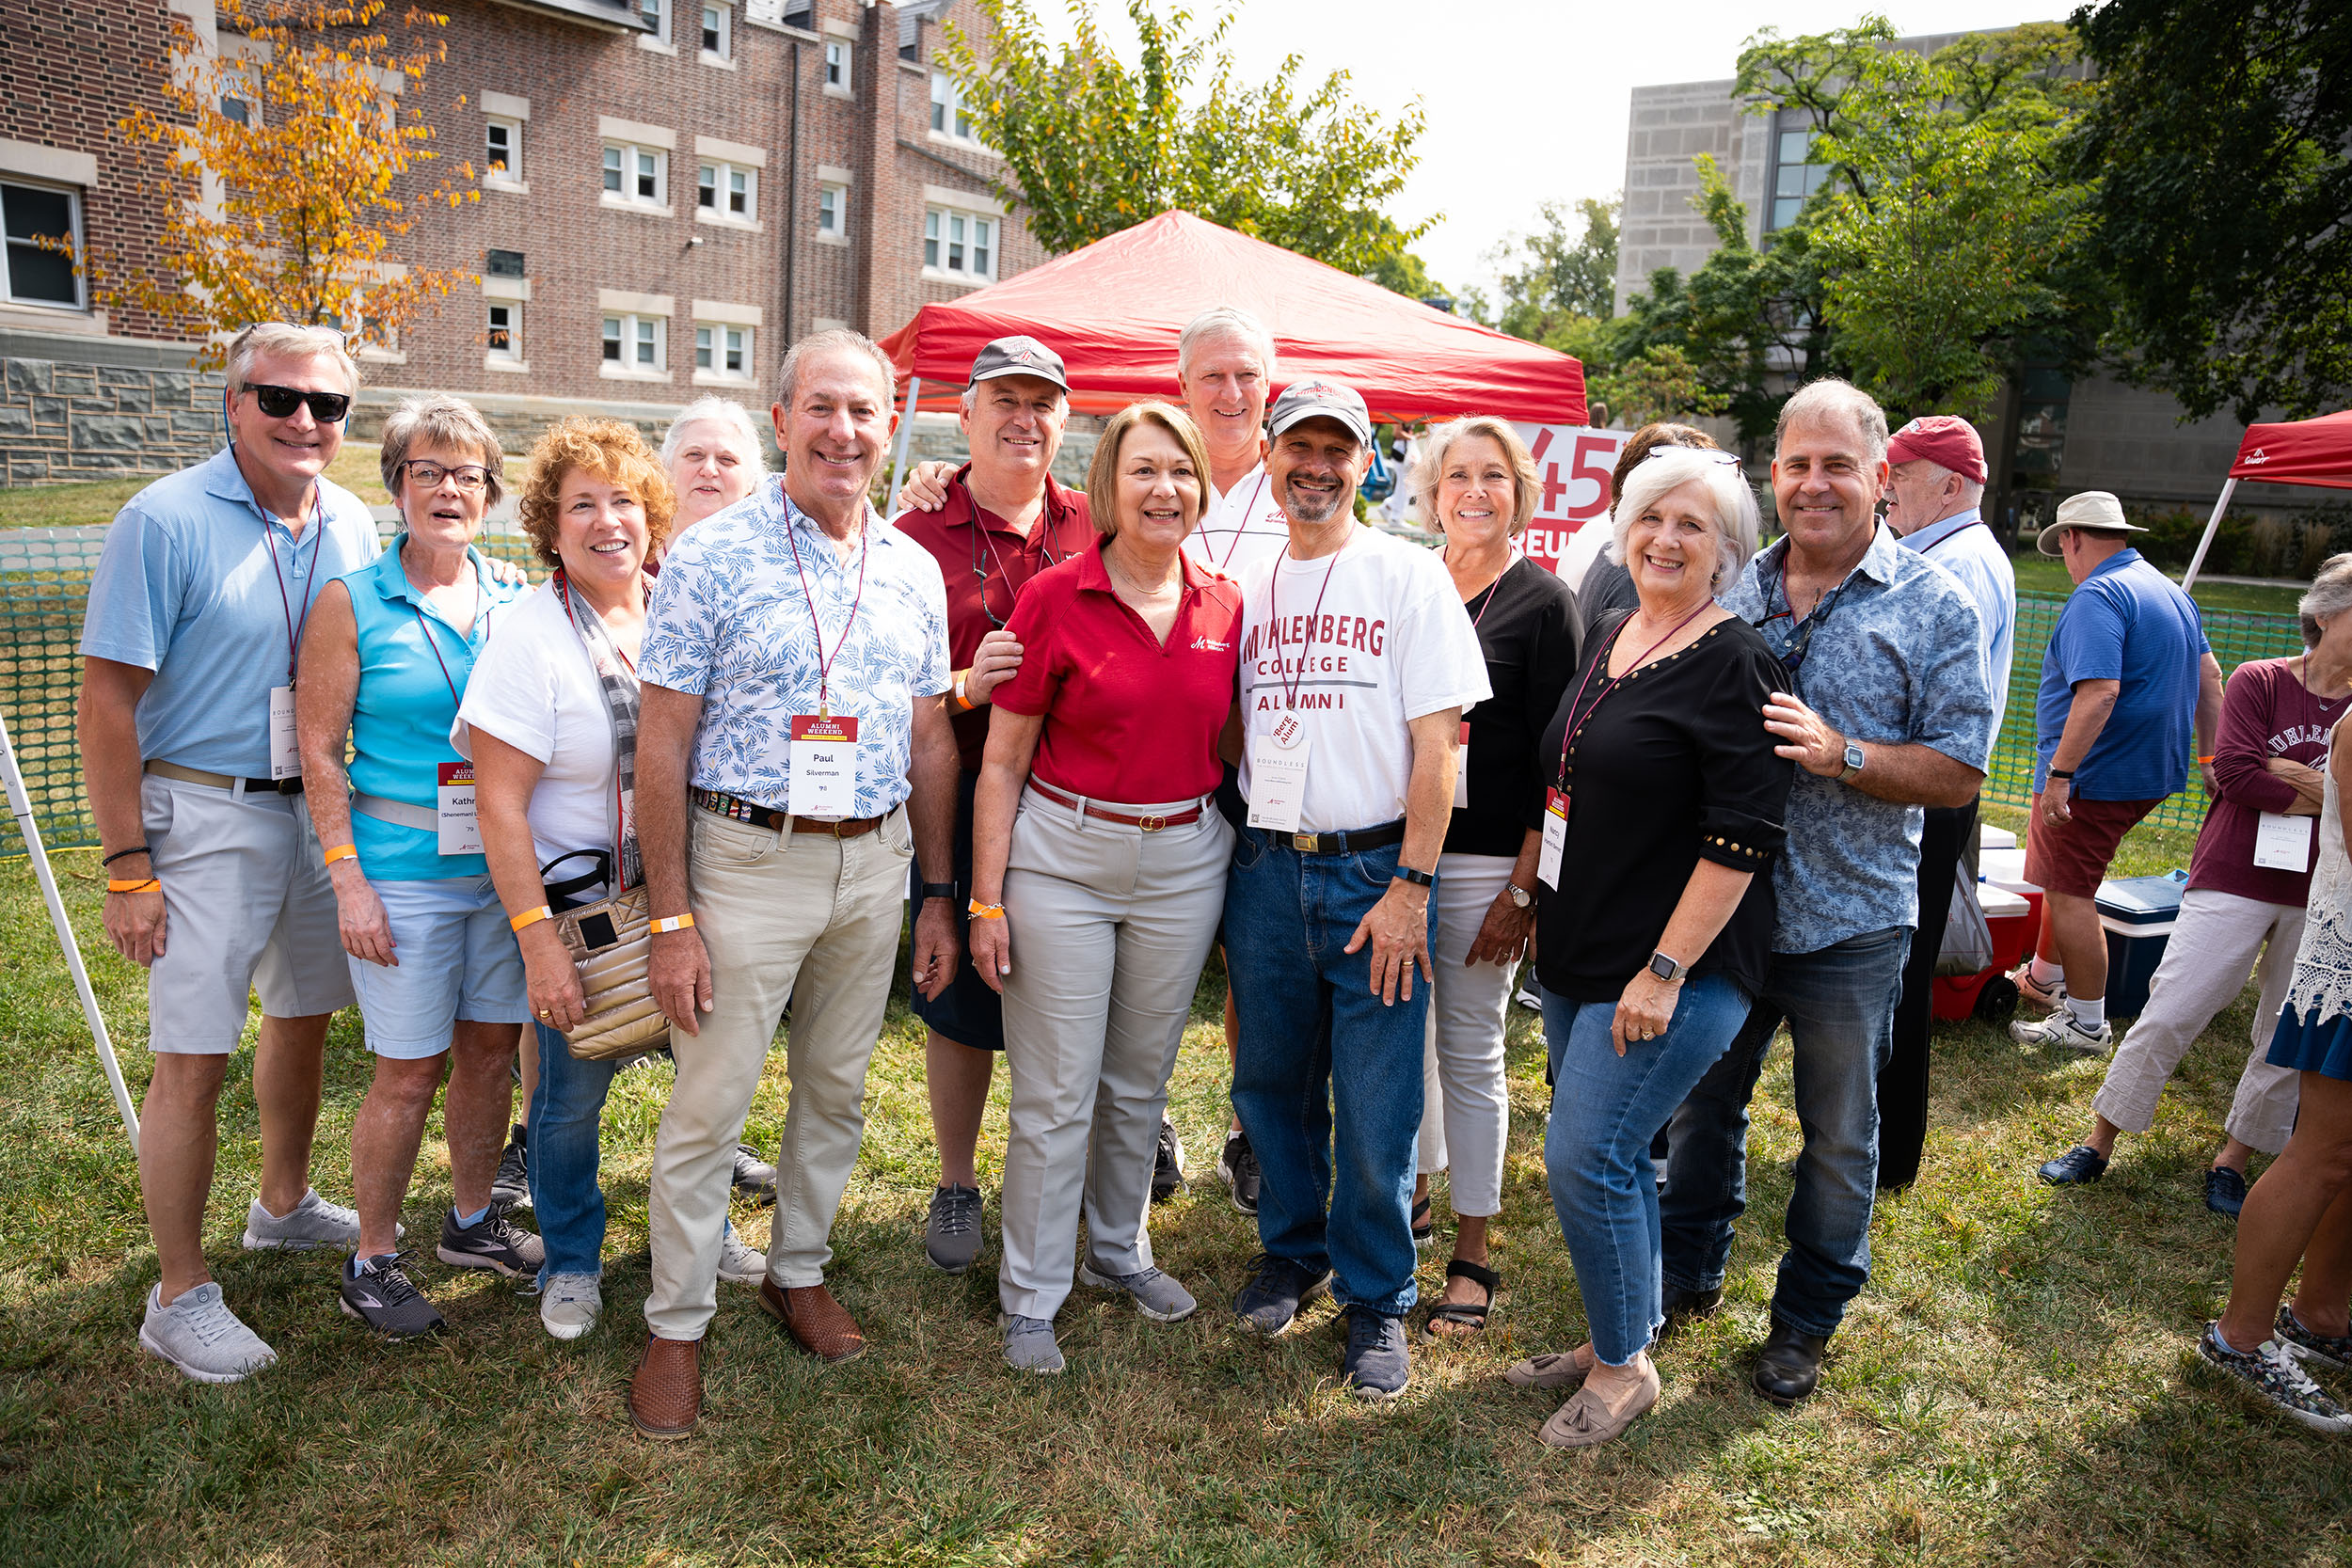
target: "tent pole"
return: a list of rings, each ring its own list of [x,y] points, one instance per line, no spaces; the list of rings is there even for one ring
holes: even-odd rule
[[[122,1119],[135,1159],[138,1152],[139,1132],[137,1116],[119,1065],[78,949],[78,943],[57,889],[33,815],[33,808],[8,737],[4,715],[0,717],[0,773],[4,773],[10,810],[24,843],[96,1046],[97,1053]]]
[[[897,440],[889,493],[885,499],[885,509],[895,508],[906,466],[914,420],[922,384],[920,376],[911,376]]]
[[[2233,477],[2226,480],[2214,509],[2182,580],[2181,587],[2185,593],[2190,589],[2204,560],[2233,493],[2237,480]]]

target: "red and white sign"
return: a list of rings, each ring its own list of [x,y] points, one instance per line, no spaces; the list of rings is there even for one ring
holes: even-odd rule
[[[1579,545],[1572,542],[1581,530],[1597,518],[1606,527],[1612,470],[1631,432],[1551,425],[1518,424],[1515,427],[1530,448],[1539,481],[1537,507],[1520,541],[1527,557],[1568,578],[1576,587],[1596,552],[1597,536]]]

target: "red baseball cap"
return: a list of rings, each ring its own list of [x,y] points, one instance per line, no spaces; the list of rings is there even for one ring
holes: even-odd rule
[[[1927,460],[1980,484],[1987,480],[1988,470],[1981,441],[1974,427],[1957,416],[1938,415],[1918,417],[1902,427],[1890,439],[1886,454],[1889,465],[1916,460]]]

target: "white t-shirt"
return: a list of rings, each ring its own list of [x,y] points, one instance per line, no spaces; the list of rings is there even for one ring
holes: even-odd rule
[[[1339,554],[1302,562],[1263,558],[1242,581],[1245,604],[1239,678],[1244,717],[1244,752],[1239,783],[1245,799],[1251,791],[1250,748],[1287,710],[1298,713],[1311,745],[1299,830],[1317,832],[1368,829],[1404,816],[1411,768],[1409,720],[1450,707],[1467,708],[1492,694],[1477,635],[1438,554],[1359,524]]]
[[[1290,541],[1287,515],[1274,497],[1263,461],[1226,493],[1211,489],[1200,526],[1184,539],[1183,547],[1196,562],[1239,581],[1257,564],[1279,556]]]
[[[527,813],[541,865],[576,850],[612,848],[614,768],[612,726],[599,684],[551,581],[511,607],[478,657],[450,736],[458,754],[472,759],[470,726],[476,727],[546,765]],[[563,867],[565,877],[591,869],[584,860]]]

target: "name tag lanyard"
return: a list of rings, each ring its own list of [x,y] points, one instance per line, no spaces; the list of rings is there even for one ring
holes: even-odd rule
[[[322,496],[316,500],[316,515],[312,524],[312,570],[302,592],[306,603],[299,618],[294,613],[275,548],[275,518],[262,518],[263,532],[284,612],[289,656],[287,683],[270,689],[267,706],[269,773],[273,782],[300,777],[301,764],[294,700],[300,642],[310,610],[315,601],[319,556],[325,527],[324,500]],[[293,546],[293,561],[299,570],[300,538]]]
[[[1313,738],[1300,724],[1294,710],[1314,641],[1324,596],[1345,544],[1331,554],[1293,671],[1283,673],[1284,710],[1268,733],[1257,735],[1249,742],[1251,779],[1248,826],[1279,833],[1296,834],[1302,816],[1306,778]],[[1269,635],[1281,626],[1276,596],[1281,569],[1291,561],[1287,542],[1268,583]]]
[[[614,868],[620,891],[642,883],[642,867],[635,827],[634,792],[635,740],[639,683],[634,662],[612,637],[592,603],[583,624],[565,570],[558,566],[551,579],[567,619],[587,656],[614,728],[614,806],[612,817]],[[641,576],[641,585],[651,580]]]
[[[1016,605],[1021,589],[1012,583],[994,545],[992,531],[984,524],[977,502],[973,503],[970,525],[974,532],[972,573],[978,581],[978,600],[991,627],[1002,630],[1009,619],[996,616],[988,601],[989,566],[993,566],[998,578],[1005,582]],[[1037,526],[1039,549],[1042,559],[1041,571],[1070,558],[1068,552],[1058,557],[1054,553],[1052,538],[1057,524],[1049,503],[1042,506]]]
[[[797,547],[797,521],[787,515],[787,537],[805,599],[811,611],[812,632],[818,646],[820,684],[819,702],[817,718],[830,718],[829,696],[829,669],[846,643],[862,603],[863,589],[871,543],[865,527],[861,526],[858,587],[851,609],[831,655],[825,653],[822,642],[821,618]]]
[[[1630,615],[1622,623],[1585,674],[1568,706],[1560,761],[1555,775],[1555,794],[1565,799],[1573,792],[1567,782],[1567,761],[1575,738],[1604,700],[1627,678],[1647,665],[1653,657],[1675,636],[1712,604],[1711,599],[1703,602],[1672,627],[1629,665],[1624,674],[1609,678],[1579,717],[1578,709],[1595,673],[1606,667],[1615,644],[1631,620]]]
[[[1248,531],[1249,522],[1267,487],[1268,480],[1261,465],[1259,479],[1251,493],[1250,499],[1243,511],[1241,522],[1232,532],[1223,560],[1216,560],[1204,542],[1203,554],[1212,554],[1212,561],[1217,570],[1231,576],[1228,570],[1232,558],[1237,551],[1240,538]]]
[[[1343,539],[1340,547],[1333,551],[1312,610],[1308,619],[1307,630],[1295,669],[1284,676],[1285,712],[1293,711],[1316,636],[1321,606],[1339,560],[1343,553],[1349,539]],[[1280,568],[1292,561],[1287,542],[1275,572],[1270,578],[1267,586],[1270,629],[1279,628],[1280,622],[1277,598]]]
[[[1455,809],[1469,809],[1469,768],[1471,721],[1464,719],[1459,725],[1457,751],[1457,772],[1453,805]],[[1472,629],[1475,637],[1486,612],[1490,610],[1499,594],[1501,580],[1518,558],[1515,547],[1502,574],[1499,574],[1484,592],[1484,601],[1476,616],[1472,617]]]

